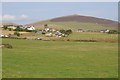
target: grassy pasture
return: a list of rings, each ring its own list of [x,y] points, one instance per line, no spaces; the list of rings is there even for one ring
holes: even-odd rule
[[[70,39],[77,40],[81,39],[84,40],[91,40],[104,41],[102,42],[107,41],[105,42],[109,41],[108,42],[114,41],[117,42],[118,40],[118,34],[111,34],[103,33],[91,32],[93,33],[89,32],[85,32],[81,33],[79,32],[75,32],[71,34],[71,36],[70,34],[68,38]]]
[[[81,32],[83,33],[79,32],[74,32],[67,37],[63,38],[65,37],[61,38],[51,37],[46,37],[45,35],[39,34],[32,32],[18,32],[23,35],[20,36],[20,38],[25,38],[23,37],[30,38],[41,38],[39,37],[49,39],[53,40],[51,39],[56,40],[68,40],[66,39],[75,40],[96,40],[102,42],[117,42],[118,40],[118,34],[111,34],[96,32]],[[2,30],[3,35],[4,34],[8,34],[6,35],[10,34],[14,34],[14,31],[12,31]],[[18,36],[14,35],[12,35],[16,37]]]
[[[94,78],[92,77],[99,78],[114,78],[118,77],[118,48],[117,43],[113,43],[97,42],[81,42],[61,41],[45,41],[27,40],[7,39],[3,39],[3,43],[8,43],[12,45],[13,47],[13,49],[2,48],[4,49],[2,50],[3,56],[3,77],[6,78],[44,78],[69,78],[76,78],[74,77],[81,78]]]
[[[44,35],[40,34],[36,34],[33,32],[34,33],[30,32],[32,33],[21,33],[23,34],[19,37],[25,38],[23,37],[32,38],[41,38],[39,37],[44,38],[52,40],[68,40],[66,39],[73,40],[96,40],[102,42],[117,42],[118,40],[118,34],[110,34],[104,33],[90,32],[82,32],[84,33],[78,32],[74,32],[67,37],[57,38],[59,37],[47,37]]]

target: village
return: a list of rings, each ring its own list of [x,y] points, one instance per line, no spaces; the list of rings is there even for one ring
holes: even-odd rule
[[[112,32],[112,33],[116,32],[116,31],[105,29],[98,31],[92,31],[88,30],[86,31],[82,29],[78,29],[75,31],[71,29],[66,30],[62,29],[57,29],[49,27],[49,25],[47,24],[42,25],[45,27],[42,29],[37,29],[33,26],[20,25],[16,25],[6,24],[8,25],[4,25],[0,26],[0,29],[3,31],[0,35],[1,38],[17,38],[24,35],[25,34],[32,33],[33,34],[42,35],[43,37],[38,37],[31,38],[33,39],[38,40],[42,40],[43,38],[44,37],[54,37],[56,38],[67,37],[73,32],[83,33],[84,32],[97,32],[104,33],[108,33]],[[22,37],[22,38],[27,39],[32,39],[26,37]],[[28,37],[30,36],[29,34]],[[36,35],[32,35],[34,36]],[[7,32],[4,32],[5,31]]]
[[[17,25],[4,25],[0,26],[0,28],[2,31],[6,31],[6,33],[4,33],[0,34],[0,37],[3,38],[13,38],[22,36],[24,34],[28,33],[41,34],[45,36],[46,37],[58,37],[58,38],[62,37],[66,37],[73,32],[72,31],[71,29],[65,30],[63,29],[59,30],[52,28],[48,28],[50,27],[46,24],[45,24],[43,29],[37,29],[33,26],[29,26]],[[39,38],[34,38],[37,39],[41,39]]]

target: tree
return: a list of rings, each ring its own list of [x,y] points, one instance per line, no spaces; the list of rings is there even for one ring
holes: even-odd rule
[[[16,26],[18,27],[14,30],[17,31],[23,31],[25,30],[19,27],[21,26]]]
[[[66,30],[66,34],[68,35],[72,33],[72,30],[70,29],[68,30]]]
[[[63,29],[58,32],[60,32],[64,34],[67,32]]]
[[[64,34],[68,35],[72,33],[72,30],[71,29],[67,30],[61,29],[63,30],[58,31]]]
[[[7,30],[7,26],[3,26],[3,29],[6,30]]]
[[[12,29],[10,28],[7,29],[10,31],[12,31]]]
[[[20,33],[16,31],[15,33],[14,31],[14,35],[17,35],[19,38],[20,34]]]
[[[44,24],[44,27],[49,26],[46,24]]]
[[[107,33],[110,34],[118,34],[118,31],[116,30],[111,30]]]

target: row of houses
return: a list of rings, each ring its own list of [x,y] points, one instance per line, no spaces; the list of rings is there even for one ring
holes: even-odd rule
[[[5,37],[6,38],[7,38],[10,36],[6,35],[1,34],[0,37],[1,38]]]
[[[45,26],[43,30],[37,30],[36,33],[39,34],[45,34],[46,37],[63,37],[68,36],[66,35],[63,33],[62,34],[59,30],[52,28],[47,27],[49,26]]]
[[[18,27],[22,29],[26,29],[30,31],[35,30],[36,30],[34,26],[30,26],[18,25],[14,25],[8,24],[6,25],[1,25],[0,27],[2,28],[6,27],[8,29],[14,30]],[[47,32],[55,32],[56,30],[57,29],[51,28],[47,27],[49,26],[44,26],[44,29],[43,30]],[[107,33],[111,30],[106,29],[102,29],[104,30],[96,31],[99,32],[103,33]],[[77,29],[77,32],[88,32],[82,29]],[[40,32],[42,31],[37,31]]]
[[[58,31],[54,32],[56,33],[53,33],[49,32],[51,33],[46,33],[45,36],[48,37],[60,37],[58,38],[63,37],[67,37],[68,35],[60,32]]]
[[[111,30],[105,29],[99,31],[102,33],[107,33]]]
[[[53,36],[56,37],[54,36],[59,37],[66,36],[66,35],[62,33],[58,30],[53,28],[49,28],[48,26],[44,26],[44,29],[40,30],[36,30],[35,28],[34,26],[30,26],[16,25],[3,25],[2,28],[7,28],[8,29],[15,30],[19,27],[21,29],[25,30],[26,29],[30,31],[31,31],[35,30],[36,33],[39,34],[43,34],[48,37],[51,37]],[[0,37],[9,37],[6,35],[0,35]]]

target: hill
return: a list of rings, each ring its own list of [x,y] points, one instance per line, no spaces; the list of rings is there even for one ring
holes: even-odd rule
[[[18,25],[18,24],[11,22],[4,22],[0,23],[0,25]]]
[[[106,19],[99,18],[88,16],[75,15],[71,15],[69,16],[65,16],[52,19],[49,21],[56,22],[78,22],[87,23],[91,23],[103,25],[105,26],[116,27],[118,23],[117,21],[114,21]]]
[[[43,28],[44,26],[44,24],[48,24],[49,26],[53,28],[64,29],[68,29],[70,28],[74,30],[80,29],[89,30],[94,30],[109,29],[113,29],[117,30],[118,29],[117,25],[118,23],[119,22],[110,20],[99,18],[88,16],[74,15],[68,15],[70,16],[65,16],[59,17],[44,21],[34,22],[36,23],[26,24],[27,25],[33,25],[37,28]]]

